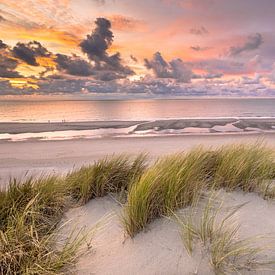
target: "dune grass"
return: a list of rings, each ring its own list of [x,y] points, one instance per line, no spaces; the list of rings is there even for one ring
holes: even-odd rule
[[[195,245],[199,242],[204,250],[203,254],[209,255],[209,261],[213,268],[215,274],[241,274],[242,269],[248,271],[271,267],[272,262],[263,261],[263,255],[260,254],[266,249],[256,245],[256,240],[259,239],[259,236],[252,237],[244,239],[240,239],[238,235],[240,226],[235,222],[234,217],[235,213],[245,205],[240,205],[232,207],[228,210],[223,209],[223,203],[217,198],[218,194],[212,195],[204,206],[198,205],[194,205],[188,209],[187,213],[181,216],[174,213],[174,215],[180,227],[181,236],[185,247],[188,253],[192,255]]]
[[[84,167],[70,173],[65,177],[49,176],[37,178],[30,178],[22,181],[12,180],[7,189],[0,191],[0,274],[67,274],[71,271],[70,267],[79,255],[81,245],[85,240],[85,234],[78,234],[78,231],[70,237],[63,243],[58,246],[60,222],[64,213],[68,207],[72,207],[77,202],[85,203],[92,198],[105,195],[111,192],[119,192],[127,190],[132,181],[137,180],[145,168],[145,155],[142,154],[133,159],[129,156],[122,156],[107,158],[90,166]]]
[[[54,177],[44,177],[37,179],[29,179],[22,182],[13,180],[6,191],[1,191],[0,196],[0,271],[1,274],[59,274],[64,266],[73,262],[74,257],[76,257],[79,242],[79,238],[72,239],[62,246],[60,250],[55,249],[57,238],[57,233],[56,228],[62,217],[64,211],[68,205],[66,193],[64,189],[64,183],[60,178]]]
[[[212,155],[201,148],[197,148],[186,154],[178,154],[166,157],[159,160],[141,176],[140,180],[133,184],[128,194],[127,201],[124,211],[123,221],[126,232],[132,237],[138,232],[145,228],[146,225],[155,218],[165,215],[178,208],[190,205],[199,196],[201,191],[206,186],[205,175],[208,174],[210,159],[212,160]]]
[[[206,150],[201,147],[195,149],[186,154],[177,154],[160,159],[142,175],[140,179],[133,184],[129,191],[127,199],[127,203],[124,208],[123,223],[126,233],[132,237],[138,232],[144,229],[146,225],[156,218],[168,214],[176,209],[185,207],[192,204],[199,197],[202,190],[209,189],[218,189],[223,188],[229,191],[237,190],[241,190],[245,192],[258,192],[264,197],[271,197],[275,194],[271,182],[275,175],[274,173],[275,169],[274,152],[260,144],[252,145],[236,145],[224,146],[215,150]]]
[[[110,193],[123,193],[127,198],[123,213],[123,223],[126,233],[132,237],[147,226],[154,219],[164,215],[169,215],[179,208],[183,208],[192,205],[198,201],[203,190],[224,188],[231,191],[238,189],[248,192],[259,192],[265,197],[274,198],[275,194],[274,187],[270,183],[275,176],[275,165],[272,151],[260,145],[254,146],[233,145],[214,150],[206,150],[201,147],[196,148],[187,153],[181,153],[161,158],[148,168],[146,164],[146,157],[143,153],[135,157],[124,155],[110,157],[96,162],[92,165],[82,167],[69,173],[64,177],[52,176],[36,178],[31,178],[21,181],[12,180],[7,189],[0,192],[0,274],[59,274],[63,272],[68,273],[67,267],[74,262],[78,254],[79,248],[84,239],[78,238],[69,239],[60,249],[55,248],[58,240],[58,227],[65,211],[70,207],[86,203],[91,199],[104,196]],[[222,248],[223,242],[212,244],[213,265],[223,264],[218,255],[218,251],[228,251],[228,247]],[[187,238],[189,242],[189,250],[192,250],[192,240],[195,236],[190,229]],[[211,232],[211,224],[204,224],[205,228]],[[213,220],[208,217],[208,212],[204,220]],[[207,240],[209,234],[201,237]],[[203,234],[206,229],[200,229]]]
[[[52,219],[43,215],[39,210],[40,207],[38,201],[40,196],[37,196],[28,203],[24,209],[9,218],[5,231],[0,231],[0,274],[69,274],[70,266],[74,263],[80,252],[80,246],[83,242],[85,236],[77,236],[67,239],[60,249],[56,248],[58,241],[58,230],[56,230],[56,222]]]
[[[224,188],[227,190],[232,191],[237,189],[241,189],[246,192],[263,191],[264,193],[268,191],[270,184],[270,180],[275,177],[275,171],[274,152],[268,148],[259,143],[251,145],[236,145],[224,146],[217,150],[216,151],[217,155],[216,166],[213,182],[215,188]]]
[[[92,165],[83,167],[68,174],[65,180],[70,195],[77,201],[83,204],[95,197],[101,197],[106,195],[109,193],[114,193],[126,191],[133,182],[139,179],[139,178],[146,168],[146,154],[140,154],[134,158],[127,155],[122,155],[110,157],[98,161]]]

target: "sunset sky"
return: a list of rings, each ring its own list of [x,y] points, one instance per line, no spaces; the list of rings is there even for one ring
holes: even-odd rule
[[[8,96],[21,95],[60,95],[93,96],[123,95],[128,97],[149,96],[260,96],[275,96],[275,0],[141,0],[137,1],[123,0],[0,0],[0,95]]]

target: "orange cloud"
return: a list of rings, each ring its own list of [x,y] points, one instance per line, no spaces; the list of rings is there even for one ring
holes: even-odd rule
[[[80,39],[74,35],[64,31],[52,28],[48,28],[42,26],[31,29],[27,29],[21,26],[11,26],[6,28],[0,28],[0,36],[6,41],[14,41],[14,43],[20,41],[25,42],[33,40],[36,40],[40,42],[45,43],[51,47],[51,44],[58,44],[64,47],[71,47],[69,48],[76,47],[79,43]]]
[[[32,88],[35,89],[39,89],[39,86],[37,84],[37,80],[30,78],[13,78],[15,79],[10,79],[9,81],[12,87],[22,89]]]

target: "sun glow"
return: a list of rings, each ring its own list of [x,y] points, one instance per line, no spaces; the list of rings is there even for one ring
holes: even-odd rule
[[[31,88],[34,89],[39,89],[39,86],[37,85],[37,81],[33,79],[29,78],[13,78],[15,79],[10,79],[9,81],[12,87],[18,88],[21,89]]]

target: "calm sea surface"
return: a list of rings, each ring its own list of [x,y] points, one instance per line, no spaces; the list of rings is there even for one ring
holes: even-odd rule
[[[114,120],[149,120],[174,118],[209,117],[275,117],[275,99],[184,99],[182,100],[134,100],[112,101],[4,101],[0,102],[0,122],[36,122],[59,121],[65,120],[68,121],[88,121],[103,120],[107,121]]]

